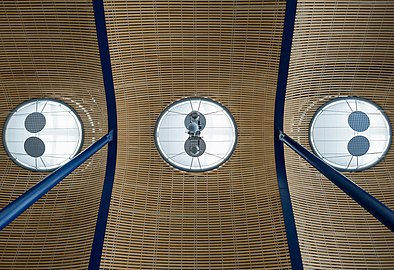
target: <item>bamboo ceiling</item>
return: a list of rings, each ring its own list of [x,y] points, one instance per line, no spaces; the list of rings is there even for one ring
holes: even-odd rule
[[[33,98],[53,98],[63,101],[76,110],[83,122],[85,134],[83,149],[105,134],[107,129],[106,108],[92,6],[89,1],[57,1],[0,1],[0,124],[2,128],[7,115],[20,103]],[[47,194],[0,233],[0,269],[87,269],[100,198],[105,169],[102,165],[106,163],[106,150],[104,149],[88,161]],[[2,208],[42,179],[47,173],[32,172],[17,166],[9,159],[1,144],[0,159],[0,207]]]
[[[286,1],[226,1],[168,1],[104,0],[117,105],[119,133],[117,167],[101,266],[106,269],[291,269],[275,170],[273,143],[273,111]],[[394,4],[390,1],[321,1],[299,0],[289,74],[285,115],[285,131],[308,148],[308,124],[317,108],[337,96],[358,95],[372,100],[384,109],[393,122],[394,117],[393,69],[394,55]],[[91,0],[30,0],[0,1],[0,122],[2,126],[10,111],[23,101],[34,98],[55,98],[67,103],[81,115],[85,130],[84,148],[106,133],[106,106]],[[291,151],[286,151],[287,171],[303,261],[306,269],[394,269],[394,237],[387,229]],[[0,233],[0,269],[87,269],[104,174],[106,151],[102,150]],[[195,96],[211,98],[221,103],[231,111],[238,126],[238,145],[232,158],[218,170],[202,173],[188,173],[175,170],[164,162],[155,148],[153,136],[155,122],[162,110],[178,99]],[[347,173],[349,178],[394,209],[394,155],[391,150],[382,162],[365,172]],[[16,165],[0,150],[0,207],[4,206],[42,179],[46,173],[31,172]]]
[[[117,169],[101,266],[105,269],[226,269],[290,268],[288,251],[273,157],[273,113],[285,2],[279,1],[105,1],[106,19],[117,102],[119,135]],[[205,173],[186,173],[175,170],[164,162],[156,150],[153,137],[155,122],[160,113],[171,103],[181,98],[190,96],[209,97],[225,105],[232,113],[238,126],[239,134],[238,145],[232,158],[218,170]]]
[[[287,90],[285,116],[285,132],[310,149],[308,138],[308,128],[312,117],[318,108],[328,101],[339,96],[359,96],[372,100],[383,109],[394,124],[394,91],[393,87],[394,39],[394,1],[309,1],[301,0],[298,4]],[[303,262],[306,269],[394,269],[394,234],[367,212],[288,148],[286,154],[287,171]],[[394,154],[392,146],[385,159],[375,166],[363,172],[344,173],[352,180],[394,210]]]

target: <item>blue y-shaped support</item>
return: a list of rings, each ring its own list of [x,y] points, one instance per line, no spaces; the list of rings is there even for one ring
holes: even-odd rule
[[[284,133],[280,132],[279,136],[279,140],[283,142],[319,171],[354,200],[392,231],[394,232],[394,211],[382,203],[345,176],[316,156]]]
[[[40,182],[23,194],[0,211],[0,231],[15,219],[50,190],[60,182],[68,175],[72,172],[103,147],[113,139],[113,132],[111,131],[106,135],[79,154],[67,163],[46,177]]]

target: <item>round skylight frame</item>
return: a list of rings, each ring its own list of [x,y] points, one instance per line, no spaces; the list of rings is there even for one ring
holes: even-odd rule
[[[48,98],[43,98],[41,99],[31,99],[23,102],[10,112],[4,124],[2,129],[3,133],[2,140],[4,149],[7,154],[12,161],[17,165],[25,169],[35,172],[49,172],[53,171],[62,166],[68,162],[80,152],[84,143],[84,132],[85,134],[83,123],[81,119],[76,110],[66,103],[62,101],[56,99]],[[64,156],[63,161],[54,163],[51,165],[47,163],[48,166],[36,166],[36,164],[32,165],[26,162],[23,162],[15,156],[10,148],[7,141],[8,132],[7,127],[8,127],[13,116],[24,108],[28,106],[38,102],[46,102],[65,108],[65,111],[69,112],[76,124],[76,128],[78,133],[78,140],[76,143],[76,147],[73,148],[71,154],[61,154]],[[35,138],[40,138],[41,134],[37,136],[40,133],[45,129],[45,125],[40,131],[36,132],[32,132],[27,130],[26,125],[26,119],[23,119],[25,131],[32,135],[30,136],[24,136],[28,139]],[[48,134],[44,134],[44,136],[48,136]],[[20,144],[24,144],[21,140]],[[43,141],[45,145],[45,140],[40,140]],[[65,145],[63,148],[67,148]]]
[[[372,101],[368,99],[362,97],[354,96],[349,96],[347,97],[338,97],[331,100],[322,105],[314,114],[311,121],[309,125],[309,143],[312,149],[313,153],[322,159],[327,163],[336,169],[340,171],[353,172],[358,172],[366,170],[376,165],[384,159],[391,147],[392,141],[392,125],[387,115],[383,109],[378,105]],[[363,104],[367,104],[373,108],[378,112],[381,119],[385,124],[385,133],[388,138],[385,142],[385,144],[382,151],[376,152],[371,152],[377,157],[374,161],[370,161],[365,163],[360,166],[357,159],[357,166],[346,166],[346,167],[329,160],[329,157],[323,155],[317,148],[315,142],[312,138],[313,138],[313,127],[315,122],[317,118],[325,109],[330,107],[334,105],[338,102],[345,103],[347,99],[347,101],[352,101],[358,104],[358,101]],[[352,130],[354,133],[352,138],[349,138],[347,148],[349,154],[354,157],[354,156],[350,154],[349,147],[350,141],[356,137],[364,137],[370,139],[364,136],[368,130],[370,126],[370,119],[369,121],[367,129],[363,128],[359,131],[357,131],[350,126],[349,118],[350,114],[348,110],[349,115],[345,117],[348,124],[348,128]],[[368,149],[366,153],[367,155],[371,154],[370,149],[370,141],[368,141]],[[336,118],[337,121],[344,119]],[[369,120],[370,115],[368,115]],[[384,127],[379,127],[382,129]],[[362,155],[358,157],[365,156]]]
[[[220,103],[209,98],[201,97],[188,97],[176,101],[172,103],[163,110],[159,116],[156,122],[154,132],[154,140],[156,148],[160,155],[163,160],[172,167],[178,170],[188,172],[206,172],[211,171],[217,169],[227,162],[230,159],[234,152],[238,142],[238,131],[236,123],[234,118],[230,112],[225,106]],[[163,148],[159,138],[159,134],[161,123],[166,115],[173,109],[179,105],[188,103],[192,104],[190,107],[189,111],[185,111],[181,113],[182,117],[186,117],[192,110],[193,104],[200,103],[198,102],[208,103],[219,108],[222,113],[226,116],[231,125],[233,135],[231,145],[225,155],[220,160],[220,162],[214,162],[213,164],[204,166],[204,165],[199,164],[198,169],[194,166],[186,166],[172,160]],[[207,141],[206,148],[204,143],[204,152],[201,156],[201,158],[209,153],[209,141]],[[206,137],[206,131],[204,128],[201,132],[201,136],[202,138]],[[187,133],[187,127],[182,127],[185,134]],[[181,131],[180,122],[179,125],[177,133]],[[209,130],[209,119],[207,119],[207,127]],[[187,139],[187,134],[186,136],[181,139]],[[184,144],[180,140],[179,143]],[[197,109],[200,107],[196,105]],[[193,110],[198,112],[199,110]],[[182,123],[184,120],[182,118]],[[222,141],[218,141],[219,143]]]

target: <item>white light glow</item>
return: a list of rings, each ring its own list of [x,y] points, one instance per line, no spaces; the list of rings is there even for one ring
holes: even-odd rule
[[[48,171],[53,170],[63,165],[76,155],[80,149],[82,144],[83,136],[82,124],[73,110],[65,104],[54,100],[44,99],[38,99],[24,103],[11,113],[6,122],[3,135],[4,144],[7,151],[12,160],[17,164],[28,169],[36,171]],[[41,126],[33,120],[30,124],[33,128],[29,130],[28,125],[29,123],[28,116],[34,113],[45,119]],[[39,138],[33,140],[42,142],[45,147],[37,150],[36,144],[31,146],[33,150],[29,149],[26,143],[29,138]],[[35,150],[39,154],[31,155]]]
[[[203,98],[187,98],[174,103],[165,109],[157,121],[155,132],[155,139],[156,145],[163,159],[176,168],[187,171],[207,171],[217,168],[229,158],[233,152],[237,141],[237,131],[235,123],[229,111],[220,104],[209,99]],[[185,141],[189,138],[184,122],[187,115],[193,111],[197,111],[204,115],[206,122],[206,126],[201,132],[201,137],[206,144],[206,150],[200,157],[192,157],[185,152],[184,145]]]
[[[368,100],[354,97],[348,97],[346,98],[339,98],[327,103],[318,110],[312,120],[310,128],[310,141],[313,151],[326,162],[335,168],[346,171],[360,171],[368,168],[381,161],[391,145],[391,126],[387,117],[380,107]]]

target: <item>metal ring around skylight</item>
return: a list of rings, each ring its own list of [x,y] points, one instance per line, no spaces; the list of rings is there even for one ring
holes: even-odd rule
[[[313,152],[333,167],[343,171],[361,171],[372,167],[383,159],[390,147],[392,138],[391,135],[391,124],[385,112],[377,105],[371,101],[363,98],[355,97],[341,97],[328,102],[318,109],[311,121],[309,133],[310,142]]]
[[[157,120],[154,134],[155,144],[162,158],[169,164],[175,168],[183,171],[192,172],[198,172],[209,171],[217,168],[227,161],[233,153],[237,143],[237,128],[233,117],[229,111],[221,104],[208,98],[186,98],[170,104],[160,115]]]
[[[83,140],[83,129],[81,120],[73,109],[63,102],[51,99],[34,99],[23,103],[18,106],[11,112],[6,121],[3,130],[3,144],[8,155],[16,164],[24,168],[34,171],[51,171],[65,164],[79,152],[82,146]]]

